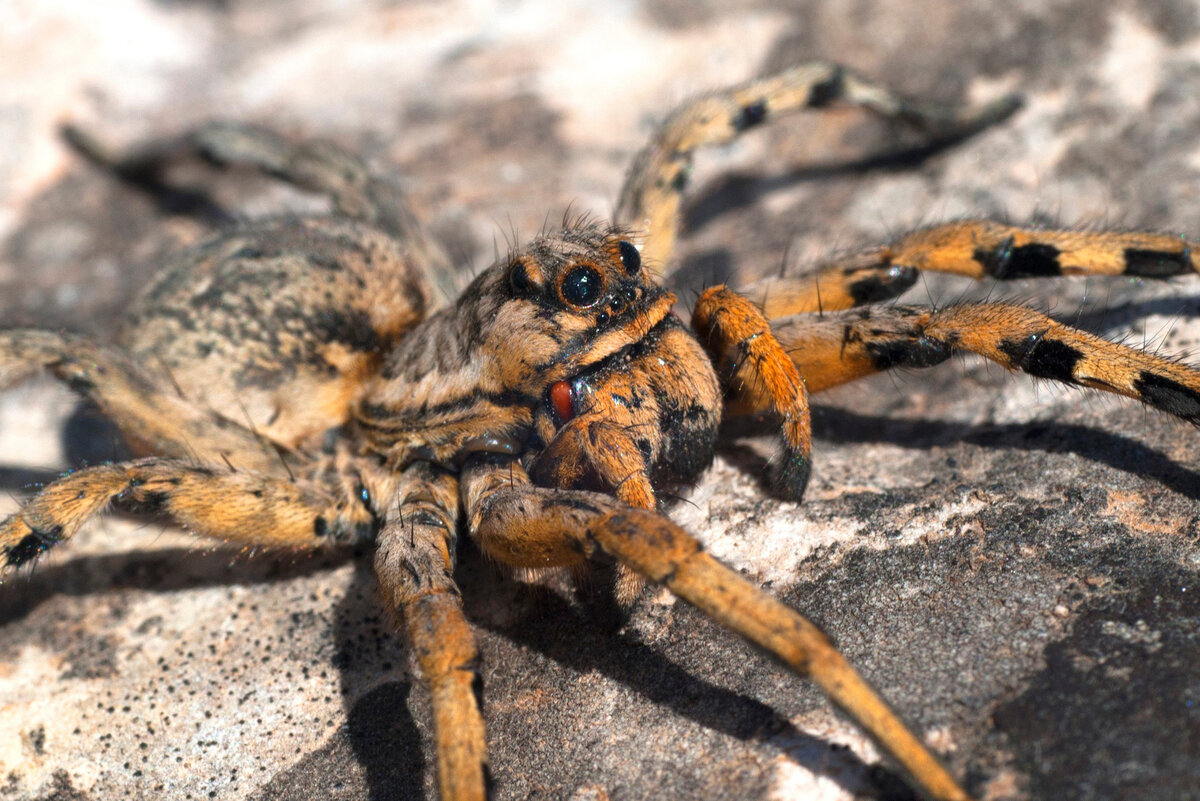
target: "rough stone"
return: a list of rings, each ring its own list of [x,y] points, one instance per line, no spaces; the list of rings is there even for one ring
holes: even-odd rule
[[[879,168],[855,160],[920,139],[848,110],[765,128],[699,161],[676,281],[747,280],[937,220],[980,214],[1034,223],[1197,231],[1200,30],[1194,8],[1161,0],[1008,4],[923,0],[688,3],[409,2],[16,2],[0,7],[0,322],[108,334],[128,298],[167,255],[210,231],[205,221],[174,214],[83,164],[60,144],[55,126],[70,118],[126,142],[180,131],[213,116],[256,121],[299,136],[332,136],[398,178],[468,272],[570,208],[608,212],[631,155],[671,106],[685,96],[807,58],[831,57],[913,94],[950,101],[1022,91],[1028,106],[1006,124],[919,163]],[[815,619],[982,799],[1192,798],[1200,781],[1200,447],[1188,426],[1120,400],[1034,382],[969,358],[929,370],[877,377],[817,398],[814,481],[802,506],[775,501],[760,485],[762,432],[730,429],[716,465],[673,513],[727,560]],[[428,697],[378,605],[367,559],[251,555],[192,540],[158,522],[111,517],[92,525],[68,548],[0,586],[0,799],[417,799],[435,795]],[[650,590],[616,631],[561,593],[523,589],[466,549],[460,577],[485,658],[485,710],[497,798],[910,798],[872,746],[803,682],[667,594]],[[1200,335],[1198,281],[1027,281],[996,287],[926,276],[904,301],[943,303],[982,296],[1023,300],[1088,330],[1174,353],[1194,351]],[[121,457],[112,433],[52,382],[37,382],[0,396],[0,515],[33,485],[75,465]],[[312,207],[313,199],[246,176],[185,173],[176,178],[246,216]]]

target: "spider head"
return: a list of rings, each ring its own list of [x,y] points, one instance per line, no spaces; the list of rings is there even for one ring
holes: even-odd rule
[[[488,338],[498,357],[495,363],[520,371],[511,378],[525,384],[531,379],[543,387],[593,365],[644,338],[669,313],[676,297],[653,282],[630,235],[621,231],[585,222],[538,238],[495,267],[496,295],[504,301],[495,306]]]

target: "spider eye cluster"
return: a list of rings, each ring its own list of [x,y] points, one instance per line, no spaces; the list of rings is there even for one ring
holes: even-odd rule
[[[560,292],[564,300],[575,307],[584,308],[592,305],[598,301],[604,292],[604,278],[595,267],[587,264],[580,264],[569,270],[563,278],[560,287]]]
[[[621,261],[626,273],[630,276],[634,276],[639,272],[641,265],[641,257],[636,247],[626,240],[620,240],[618,246]]]
[[[518,261],[511,266],[509,274],[509,282],[512,289],[517,296],[525,296],[534,292],[535,288],[532,281],[529,276],[527,268],[523,262]]]

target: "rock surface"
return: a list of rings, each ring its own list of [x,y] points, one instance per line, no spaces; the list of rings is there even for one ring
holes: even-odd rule
[[[688,95],[812,57],[831,57],[921,97],[981,100],[1019,89],[1028,107],[1003,125],[908,169],[860,169],[846,164],[912,137],[848,111],[769,128],[700,161],[678,276],[691,285],[801,267],[833,251],[874,243],[924,222],[973,215],[1081,226],[1143,227],[1200,233],[1195,224],[1200,166],[1200,13],[1195,5],[1161,0],[1008,4],[930,0],[743,2],[217,2],[18,0],[0,6],[0,322],[109,334],[126,300],[166,256],[211,229],[164,209],[79,162],[55,136],[62,120],[83,121],[123,142],[172,133],[212,117],[253,120],[299,136],[332,136],[402,181],[462,265],[485,266],[507,237],[525,238],[570,208],[609,211],[630,156],[671,106]],[[772,500],[757,482],[756,442],[729,432],[716,465],[673,515],[703,537],[713,551],[815,619],[982,799],[1186,799],[1200,786],[1200,460],[1196,431],[1130,403],[1048,385],[967,358],[929,371],[876,377],[817,399],[816,472],[803,506]],[[378,606],[367,560],[249,555],[194,541],[156,522],[111,517],[91,526],[68,548],[0,586],[0,799],[397,799],[434,797],[428,697]],[[486,714],[497,798],[908,798],[870,744],[834,714],[816,691],[664,593],[648,592],[620,631],[606,629],[561,594],[523,592],[467,550],[460,577],[485,658]],[[1159,284],[1093,280],[980,287],[929,276],[905,297],[913,303],[986,296],[1022,299],[1094,332],[1185,354],[1200,337],[1198,279]],[[114,435],[48,380],[0,395],[0,515],[32,485],[72,466],[121,456]],[[314,199],[244,176],[182,175],[246,216],[313,207]]]

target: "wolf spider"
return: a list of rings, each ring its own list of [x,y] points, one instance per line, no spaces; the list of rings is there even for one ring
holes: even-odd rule
[[[846,102],[918,127],[935,143],[956,140],[1005,118],[1019,103],[1011,97],[980,107],[944,108],[904,98],[831,64],[811,63],[686,103],[669,116],[635,160],[609,226],[577,218],[509,253],[483,272],[452,302],[441,306],[432,288],[450,261],[420,229],[395,187],[370,175],[359,159],[329,144],[296,144],[245,125],[210,125],[179,138],[116,154],[77,129],[67,133],[81,152],[129,180],[153,187],[162,167],[185,155],[252,167],[332,198],[333,216],[263,222],[228,232],[186,254],[140,296],[116,347],[42,329],[0,331],[0,387],[47,369],[107,413],[144,458],[78,470],[47,485],[0,525],[0,552],[9,568],[29,565],[111,504],[166,515],[193,534],[257,546],[316,548],[369,542],[384,602],[398,614],[432,694],[440,790],[447,801],[484,798],[489,785],[476,645],[452,575],[460,530],[493,560],[524,569],[616,564],[614,592],[628,603],[646,579],[661,584],[812,679],[898,763],[929,798],[964,799],[969,796],[812,623],[706,553],[692,536],[657,511],[664,487],[693,481],[713,459],[718,425],[724,414],[768,414],[781,423],[781,443],[772,474],[778,495],[799,500],[811,469],[808,395],[882,370],[930,367],[963,350],[1031,375],[1128,396],[1194,423],[1200,422],[1200,373],[1175,361],[1081,333],[1027,307],[971,302],[942,308],[872,305],[900,295],[923,269],[995,280],[1088,273],[1163,278],[1196,270],[1191,242],[1170,235],[1033,230],[979,220],[921,229],[883,247],[824,265],[815,275],[770,279],[738,293],[719,285],[698,296],[689,330],[671,311],[677,299],[652,278],[650,266],[669,265],[692,153],[785,114]]]

